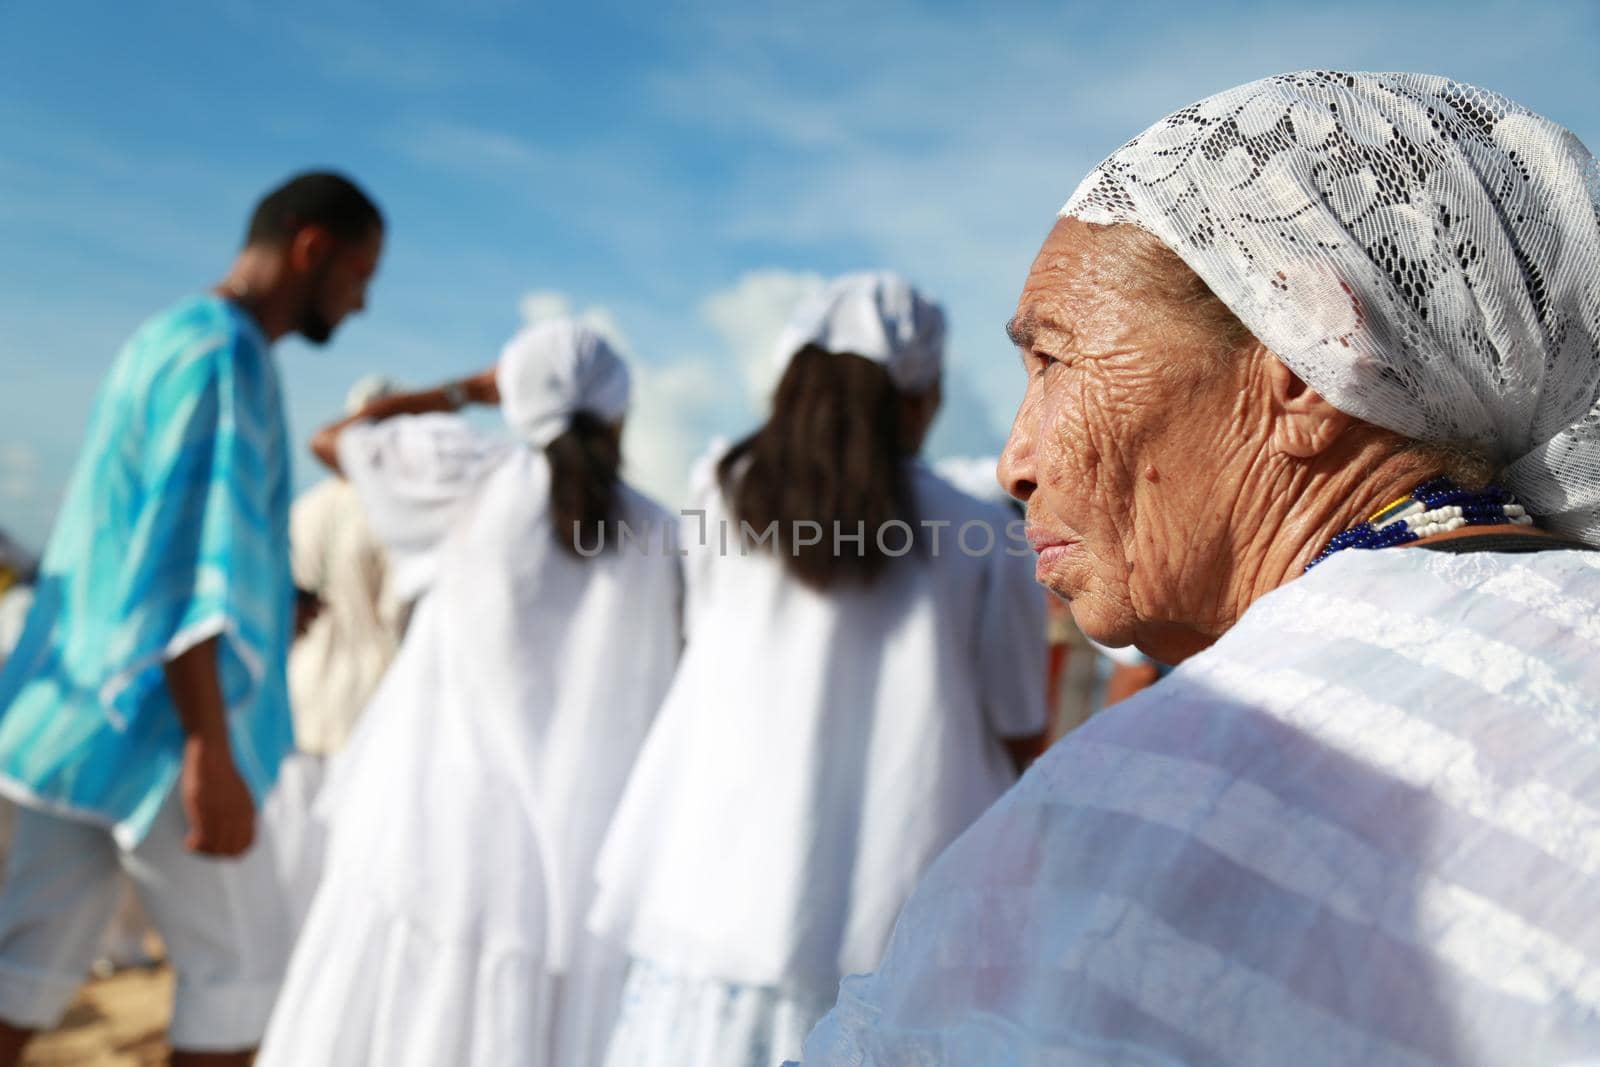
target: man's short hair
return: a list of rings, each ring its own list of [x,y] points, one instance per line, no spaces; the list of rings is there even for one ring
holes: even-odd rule
[[[278,247],[289,241],[299,229],[312,225],[322,226],[339,241],[360,242],[375,230],[383,228],[383,217],[373,200],[348,178],[335,172],[311,171],[296,175],[264,196],[254,210],[246,236],[246,246]]]

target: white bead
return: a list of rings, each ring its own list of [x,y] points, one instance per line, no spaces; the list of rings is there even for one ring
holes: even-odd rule
[[[1374,530],[1381,530],[1397,522],[1405,522],[1408,526],[1412,525],[1412,520],[1424,510],[1424,506],[1418,502],[1412,502],[1400,511],[1381,522],[1374,525]]]

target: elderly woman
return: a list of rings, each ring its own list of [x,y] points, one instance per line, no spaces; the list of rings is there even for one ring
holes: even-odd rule
[[[537,1067],[598,1062],[620,998],[626,958],[584,931],[595,852],[647,727],[666,689],[679,650],[679,558],[670,541],[617,550],[618,528],[671,530],[667,513],[621,481],[619,443],[630,392],[628,369],[604,338],[568,319],[527,327],[507,344],[495,369],[449,387],[383,398],[317,434],[312,447],[357,490],[375,529],[423,590],[398,656],[333,768],[322,808],[331,814],[326,867],[258,1061],[261,1067]],[[498,405],[515,442],[486,434],[451,412],[465,400]]]
[[[1063,742],[934,865],[904,910],[879,973],[845,982],[836,1008],[807,1040],[804,1064],[1558,1064],[1600,1049],[1600,561],[1600,249],[1595,160],[1570,133],[1492,93],[1435,77],[1304,72],[1253,83],[1179,110],[1109,158],[1073,194],[1033,266],[1012,325],[1028,385],[999,471],[1028,509],[1040,580],[1066,597],[1088,636],[1183,664],[1167,679],[1092,721]]]

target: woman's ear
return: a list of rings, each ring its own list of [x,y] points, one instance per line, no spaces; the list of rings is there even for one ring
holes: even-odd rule
[[[1271,445],[1279,453],[1302,458],[1311,458],[1327,450],[1356,420],[1333,406],[1269,351],[1263,350],[1259,355],[1262,361],[1272,416]]]

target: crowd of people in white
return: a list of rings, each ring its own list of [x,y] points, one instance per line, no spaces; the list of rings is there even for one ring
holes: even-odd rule
[[[693,1067],[1017,1065],[1593,1063],[1600,1047],[1600,627],[1600,166],[1571,133],[1491,92],[1430,76],[1303,71],[1238,87],[1170,114],[1085,177],[1045,239],[1008,328],[1027,384],[992,487],[965,493],[919,457],[940,404],[946,320],[939,306],[893,272],[844,274],[794,311],[765,421],[696,465],[691,501],[673,514],[626,483],[620,443],[634,399],[628,365],[601,333],[566,317],[525,327],[487,370],[414,392],[369,379],[310,445],[331,476],[290,508],[280,388],[267,346],[291,332],[320,343],[362,302],[384,240],[378,209],[346,178],[305,174],[267,197],[229,277],[145,325],[113,367],[51,544],[38,566],[4,545],[0,631],[17,649],[0,676],[0,788],[20,806],[0,902],[0,1067],[64,1011],[129,883],[161,932],[175,967],[174,1064],[279,1067]],[[1127,701],[1084,724],[1085,640],[1138,648]],[[499,428],[461,410],[497,408]]]

